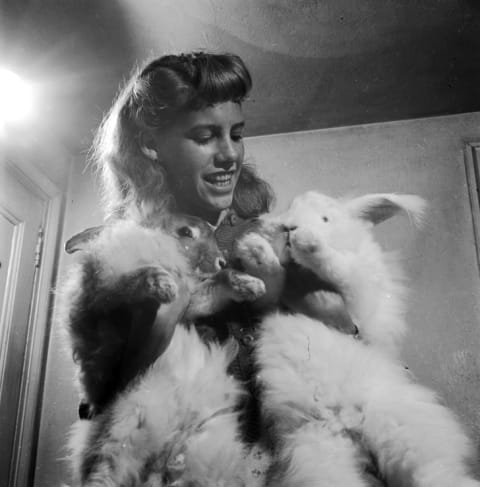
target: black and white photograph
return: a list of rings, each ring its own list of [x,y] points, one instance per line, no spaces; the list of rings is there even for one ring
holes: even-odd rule
[[[480,487],[480,1],[471,0],[0,0],[0,487]]]

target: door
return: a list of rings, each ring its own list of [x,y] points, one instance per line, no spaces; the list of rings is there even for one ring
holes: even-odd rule
[[[35,188],[14,166],[1,163],[0,168],[0,439],[0,485],[11,485],[10,481],[15,472],[15,463],[18,451],[22,425],[22,378],[26,360],[27,342],[37,270],[39,263],[43,220],[45,215],[46,203],[36,192]]]

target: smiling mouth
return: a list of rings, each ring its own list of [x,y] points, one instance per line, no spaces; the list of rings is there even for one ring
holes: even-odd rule
[[[220,188],[231,186],[235,172],[231,171],[229,172],[215,173],[204,176],[204,180],[208,183]]]

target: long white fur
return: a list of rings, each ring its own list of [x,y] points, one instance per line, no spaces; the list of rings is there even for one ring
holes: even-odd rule
[[[387,350],[391,354],[396,354],[406,330],[404,301],[406,292],[403,274],[395,259],[395,254],[383,252],[370,230],[373,225],[393,216],[400,210],[404,210],[417,222],[421,221],[425,205],[422,199],[413,195],[399,195],[371,194],[348,200],[338,200],[316,192],[308,192],[296,198],[287,212],[279,217],[287,227],[297,226],[299,230],[291,235],[292,243],[292,258],[339,287],[352,317],[361,331],[363,338],[371,344]],[[301,251],[310,244],[315,247],[315,252]]]
[[[243,391],[237,381],[225,372],[236,350],[232,346],[204,345],[195,330],[178,326],[168,348],[136,385],[119,397],[110,412],[111,418],[107,434],[103,436],[100,452],[102,457],[112,459],[115,469],[109,461],[99,462],[85,485],[124,485],[127,480],[133,485],[143,485],[139,476],[147,460],[155,459],[150,468],[149,482],[154,482],[157,475],[158,485],[164,485],[162,479],[167,471],[173,481],[179,478],[188,485],[189,481],[208,486],[243,486],[248,473],[245,459],[247,452],[238,437],[238,418],[234,408]],[[83,452],[77,450],[79,445],[84,445],[89,429],[98,427],[98,421],[78,421],[70,443],[75,456],[79,459]],[[81,483],[78,477],[76,483]]]
[[[366,486],[358,460],[363,446],[374,452],[382,472],[393,485],[479,487],[479,483],[468,477],[463,463],[471,446],[452,413],[440,405],[431,391],[414,383],[394,358],[405,328],[403,320],[403,284],[370,234],[371,220],[377,223],[390,215],[389,210],[403,208],[420,216],[421,200],[395,195],[389,202],[389,195],[370,196],[362,200],[341,202],[309,192],[295,201],[289,211],[280,217],[282,224],[297,228],[291,232],[291,257],[338,286],[359,326],[364,341],[355,340],[304,316],[271,315],[263,321],[257,356],[261,370],[259,378],[264,390],[263,411],[272,419],[281,440],[277,454],[277,464],[283,464],[281,476],[271,475],[270,485],[291,486]],[[259,486],[263,477],[252,475],[252,454],[238,440],[238,418],[234,408],[243,389],[225,372],[233,354],[231,346],[204,346],[194,329],[177,327],[170,346],[141,379],[117,399],[113,409],[93,421],[78,421],[70,443],[76,468],[76,485],[82,484],[79,464],[97,431],[103,429],[98,453],[103,457],[85,485],[120,485],[127,480],[134,485],[165,485],[165,471],[169,474],[168,486],[196,481],[196,485],[223,486]],[[126,272],[139,263],[129,260],[131,255],[150,251],[151,239],[131,240],[133,254],[114,251],[107,244],[101,258],[111,259],[111,273]],[[139,475],[147,458],[150,462],[149,479],[140,481]],[[183,266],[173,247],[168,264]],[[330,226],[323,225],[324,210],[328,212]]]
[[[74,486],[167,485],[189,485],[227,487],[260,485],[261,476],[257,475],[258,457],[253,449],[247,449],[239,437],[239,413],[236,407],[244,391],[243,386],[226,371],[236,352],[233,341],[221,346],[215,343],[207,345],[202,341],[194,327],[188,328],[179,324],[167,349],[148,370],[115,399],[112,405],[91,420],[80,420],[73,426],[69,443]],[[105,230],[96,240],[86,245],[84,252],[102,263],[99,269],[102,281],[113,280],[142,266],[156,263],[171,272],[181,275],[190,271],[185,256],[180,253],[176,240],[157,229],[148,229],[130,221],[125,221]],[[97,457],[89,474],[85,477],[84,464],[92,455]]]
[[[281,473],[270,472],[270,485],[296,487],[303,486],[348,487],[369,485],[363,474],[359,459],[365,451],[372,452],[382,475],[390,485],[425,487],[480,486],[468,473],[465,462],[471,453],[470,442],[453,413],[441,405],[432,391],[415,383],[396,357],[406,327],[404,320],[404,285],[397,267],[391,263],[373,238],[371,227],[403,209],[419,221],[424,205],[420,198],[406,195],[371,195],[353,200],[339,201],[313,191],[297,198],[287,212],[274,220],[290,229],[290,257],[338,287],[360,330],[362,341],[343,334],[303,315],[272,314],[263,321],[257,349],[259,380],[263,390],[262,408],[277,437],[278,447],[276,464]],[[247,236],[243,244],[257,245],[258,241]]]
[[[102,262],[102,266],[98,271],[103,273],[102,280],[114,279],[121,275],[135,270],[144,265],[151,265],[153,261],[158,265],[173,269],[177,272],[185,274],[189,271],[186,259],[180,257],[178,243],[174,237],[158,229],[145,227],[131,220],[123,220],[105,228],[96,239],[86,244],[84,251]]]

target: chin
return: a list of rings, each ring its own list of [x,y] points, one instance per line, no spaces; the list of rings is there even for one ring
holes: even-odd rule
[[[233,195],[227,195],[229,196],[219,197],[213,198],[208,201],[208,205],[213,208],[214,208],[219,211],[222,211],[226,209],[230,208],[233,200]]]

